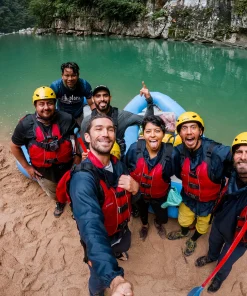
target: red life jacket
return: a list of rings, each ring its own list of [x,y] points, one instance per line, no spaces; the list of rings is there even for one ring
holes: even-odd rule
[[[93,173],[96,185],[98,189],[99,194],[97,195],[99,200],[100,205],[104,216],[104,224],[108,234],[110,236],[120,231],[126,227],[131,215],[131,193],[119,187],[115,188],[108,185],[106,181],[101,178],[100,177],[95,167],[103,169],[102,163],[89,151],[88,157],[90,161],[83,162],[75,168],[72,172],[72,174],[81,171],[87,171]],[[71,173],[66,173],[63,177],[58,184],[56,192],[57,198],[59,202],[63,202],[70,201],[70,199],[67,188],[68,188],[68,183],[71,178]],[[111,155],[111,159],[113,163],[117,163],[117,158]]]
[[[72,144],[70,140],[63,137],[61,134],[58,124],[54,123],[51,126],[51,132],[48,134],[45,132],[41,124],[36,120],[35,116],[33,116],[34,128],[34,132],[35,138],[29,142],[28,150],[31,162],[34,166],[39,167],[49,167],[53,164],[67,163],[72,160]]]
[[[208,175],[208,167],[210,164],[212,151],[215,146],[215,143],[212,143],[208,148],[205,159],[203,160],[201,164],[196,167],[195,171],[191,171],[190,166],[190,160],[187,156],[184,160],[182,167],[181,176],[183,189],[186,195],[201,202],[207,202],[215,200],[218,198],[222,187],[221,183],[218,184],[211,181]]]
[[[247,220],[247,205],[242,211],[240,214],[241,215],[237,217],[237,225],[234,238],[235,239],[241,230],[244,224]],[[242,236],[241,242],[246,243],[247,243],[247,233],[246,231],[243,237]]]
[[[145,199],[155,198],[155,199],[164,197],[167,195],[170,185],[170,181],[164,181],[162,175],[166,165],[166,161],[171,161],[172,148],[172,144],[165,144],[165,150],[161,158],[160,162],[156,165],[149,172],[148,166],[144,158],[143,153],[146,146],[145,140],[139,139],[137,145],[137,161],[135,170],[130,173],[133,178],[140,184],[140,190],[143,195]]]

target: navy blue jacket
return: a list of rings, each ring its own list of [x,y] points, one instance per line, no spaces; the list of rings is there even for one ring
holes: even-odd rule
[[[70,183],[70,195],[73,206],[73,213],[77,223],[81,239],[86,244],[87,256],[92,263],[92,267],[100,279],[104,282],[105,286],[109,287],[112,280],[119,275],[123,276],[124,272],[122,268],[118,266],[118,263],[113,253],[111,246],[111,242],[114,238],[113,237],[109,238],[104,225],[104,217],[99,203],[98,196],[99,193],[92,173],[85,171],[79,171],[72,175]],[[118,161],[114,164],[112,161],[113,169],[113,173],[105,170],[97,168],[100,177],[101,174],[107,174],[109,178],[107,178],[111,185],[115,187],[117,186],[119,177],[123,174],[126,174],[127,170],[125,165]],[[90,161],[88,158],[84,161]]]
[[[229,146],[225,146],[217,142],[212,151],[211,158],[211,164],[208,168],[208,176],[211,181],[215,183],[221,183],[225,177],[230,177],[230,170],[232,163],[231,151]],[[195,170],[197,166],[201,164],[206,157],[207,149],[210,145],[214,141],[203,137],[201,145],[197,150],[191,152],[187,149],[183,143],[175,147],[173,151],[173,169],[175,174],[177,178],[181,179],[181,172],[184,160],[187,156],[190,160],[190,166],[191,170]],[[207,216],[212,210],[215,203],[214,201],[205,202],[201,202],[191,198],[186,195],[182,188],[181,194],[183,198],[183,202],[198,216]],[[184,158],[182,156],[184,153]]]
[[[242,211],[247,205],[247,183],[246,186],[239,189],[236,182],[237,178],[237,174],[234,170],[229,180],[228,188],[227,192],[223,195],[222,199],[217,207],[215,211],[215,217],[213,222],[223,237],[225,241],[230,244],[233,242],[235,232],[237,224],[237,216],[239,216]]]

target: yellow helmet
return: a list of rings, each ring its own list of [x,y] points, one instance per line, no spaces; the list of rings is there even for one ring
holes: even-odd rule
[[[162,140],[162,142],[167,143],[172,143],[174,147],[182,143],[181,137],[178,134],[172,135],[168,133],[166,133]]]
[[[192,122],[198,122],[201,127],[203,132],[204,130],[204,123],[202,119],[197,113],[193,112],[183,112],[178,118],[176,122],[176,125],[177,133],[179,133],[182,125],[183,123]]]
[[[247,145],[247,132],[243,132],[241,133],[234,138],[232,145],[232,149],[235,147],[233,146],[240,145]]]
[[[110,154],[111,154],[118,158],[119,160],[121,156],[120,148],[118,144],[116,143],[118,142],[115,142],[110,152]]]
[[[49,87],[43,86],[41,87],[40,87],[35,90],[32,99],[33,97],[33,104],[36,101],[41,100],[52,99],[56,99],[56,95],[55,92]]]

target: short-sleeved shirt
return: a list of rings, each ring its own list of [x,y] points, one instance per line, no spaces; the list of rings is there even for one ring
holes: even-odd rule
[[[12,142],[16,145],[20,146],[25,145],[28,150],[29,143],[35,138],[34,129],[33,115],[30,114],[25,116],[25,117],[21,119],[16,127],[12,136]],[[59,164],[54,164],[50,167],[34,167],[40,173],[41,173],[44,178],[56,183],[58,183],[61,178],[67,170],[71,168],[73,160],[67,163]],[[64,112],[57,111],[55,115],[53,123],[57,123],[60,129],[61,135],[65,137],[69,137],[69,136],[74,134],[74,129],[79,127],[75,120],[71,115]],[[44,129],[47,130],[47,126],[42,124]]]
[[[50,86],[54,91],[56,93],[57,101],[57,106],[58,110],[66,112],[70,114],[75,118],[76,118],[80,117],[83,112],[84,100],[84,96],[88,101],[92,96],[92,89],[90,84],[85,80],[81,78],[79,78],[75,87],[75,88],[71,89],[65,86],[62,79],[59,79],[53,82]]]
[[[118,109],[117,125],[116,136],[117,139],[123,139],[126,129],[130,126],[137,125],[141,125],[144,118],[144,117],[155,114],[154,113],[153,106],[153,100],[151,97],[147,102],[147,109],[145,115],[143,116],[132,113],[128,111],[122,110],[120,110],[117,108],[114,109]],[[81,125],[81,135],[87,146],[87,144],[85,141],[84,134],[86,130],[88,124],[90,120],[93,115],[93,112],[92,114],[84,118]],[[113,108],[112,106],[109,111],[106,115],[107,115],[112,118],[112,114]],[[96,109],[95,113],[96,113],[94,116],[98,114]]]

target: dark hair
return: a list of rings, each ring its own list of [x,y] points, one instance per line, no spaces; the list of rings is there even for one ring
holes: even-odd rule
[[[232,157],[234,155],[236,151],[241,145],[242,144],[237,144],[239,145],[234,145],[232,148]]]
[[[64,73],[64,69],[67,68],[68,68],[72,69],[75,74],[79,75],[79,67],[77,63],[73,62],[66,62],[68,63],[63,63],[61,66],[62,75]]]
[[[97,86],[96,86],[92,93],[93,96],[95,96],[98,92],[103,90],[107,92],[110,97],[110,91],[108,87],[104,85],[99,85]]]
[[[166,127],[164,122],[159,116],[155,115],[149,115],[151,116],[144,117],[144,119],[142,123],[142,128],[144,133],[145,128],[148,123],[152,123],[154,125],[158,127],[160,127],[164,134],[166,131]]]
[[[85,133],[88,133],[88,135],[92,126],[93,121],[97,119],[103,119],[105,118],[110,120],[113,124],[114,130],[115,128],[115,124],[114,126],[113,120],[112,118],[104,114],[98,114],[95,116],[91,116],[91,117],[88,123],[86,128]]]

